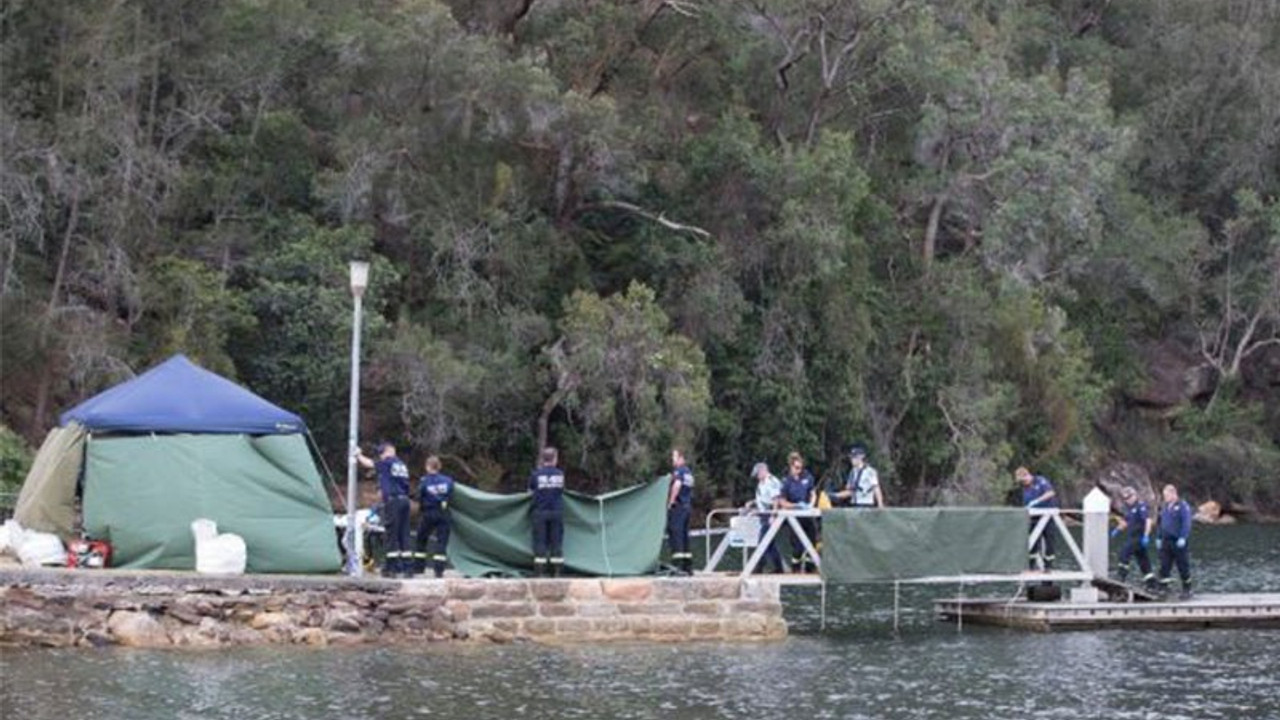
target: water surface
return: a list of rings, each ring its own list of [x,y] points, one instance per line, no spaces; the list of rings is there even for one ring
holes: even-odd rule
[[[899,632],[894,633],[892,592],[883,586],[830,591],[826,631],[820,631],[817,589],[788,589],[785,597],[792,638],[774,644],[629,645],[557,648],[533,645],[370,648],[256,648],[213,651],[75,650],[11,650],[0,652],[0,717],[26,720],[224,718],[323,720],[342,718],[655,718],[801,718],[966,719],[970,718],[1241,719],[1280,720],[1280,631],[1100,631],[1048,635],[942,624],[934,621],[928,599],[956,588],[904,588]],[[1193,559],[1199,590],[1280,592],[1280,526],[1197,529]]]

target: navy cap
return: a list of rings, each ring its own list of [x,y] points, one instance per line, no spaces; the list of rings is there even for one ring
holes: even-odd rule
[[[850,457],[861,456],[865,457],[867,454],[867,450],[863,445],[859,444],[854,444],[849,448],[849,453]]]
[[[391,442],[385,440],[378,443],[376,450],[376,454],[380,455],[387,449],[394,446]]]

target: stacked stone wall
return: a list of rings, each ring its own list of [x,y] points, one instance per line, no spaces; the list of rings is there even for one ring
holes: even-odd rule
[[[288,644],[325,645],[462,641],[509,642],[515,641],[560,642],[775,640],[787,635],[777,583],[716,577],[680,578],[498,580],[455,579],[402,581],[260,576],[221,578],[175,573],[132,573],[117,571],[0,571],[0,646],[70,646],[213,647],[229,645]]]

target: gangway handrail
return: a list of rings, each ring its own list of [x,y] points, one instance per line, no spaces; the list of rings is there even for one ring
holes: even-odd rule
[[[708,558],[703,572],[714,572],[731,546],[732,535],[727,532],[713,552],[711,548],[711,525],[714,518],[724,515],[770,517],[768,529],[749,556],[745,557],[740,577],[746,579],[752,574],[784,524],[790,526],[794,534],[820,571],[821,565],[820,555],[799,521],[800,518],[820,518],[823,512],[816,508],[759,510],[752,508],[715,508],[707,514],[705,540]],[[904,583],[981,582],[1026,582],[1030,579],[1049,581],[1091,581],[1094,576],[1082,550],[1062,518],[1063,514],[1078,514],[1079,510],[1058,508],[1027,508],[1028,515],[1035,521],[1028,536],[1027,546],[1029,553],[1052,527],[1061,537],[1080,569],[1076,571],[1052,571],[1042,568],[1038,573],[1024,572],[1016,575],[978,574],[950,577],[933,577],[899,580]]]
[[[821,518],[822,511],[814,508],[792,509],[774,509],[766,511],[747,508],[721,508],[710,511],[707,517],[707,527],[709,531],[712,516],[732,512],[737,515],[764,517],[770,517],[770,523],[766,532],[759,540],[754,550],[744,561],[741,577],[745,579],[750,576],[778,534],[783,524],[790,525],[794,537],[799,539],[803,549],[809,556],[817,569],[821,567],[819,554],[810,538],[799,521],[800,518]],[[714,572],[730,547],[732,536],[727,534],[721,541],[713,553],[710,549],[710,539],[707,537],[708,560],[703,572]]]

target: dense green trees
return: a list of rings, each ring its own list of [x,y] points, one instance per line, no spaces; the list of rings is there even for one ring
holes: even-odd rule
[[[1078,488],[1110,462],[1127,459],[1224,501],[1280,502],[1280,10],[1265,0],[1206,3],[1195,0],[834,0],[494,0],[235,0],[219,3],[131,0],[88,8],[63,0],[13,0],[0,13],[0,289],[5,424],[35,442],[64,406],[179,349],[306,416],[326,455],[342,452],[349,313],[345,261],[372,259],[364,435],[398,437],[415,452],[437,451],[467,481],[509,487],[531,462],[541,436],[565,447],[572,477],[586,487],[616,487],[660,469],[670,443],[689,444],[709,499],[743,491],[750,462],[798,449],[829,476],[851,440],[867,442],[896,502],[998,501],[1014,464],[1032,464]]]

